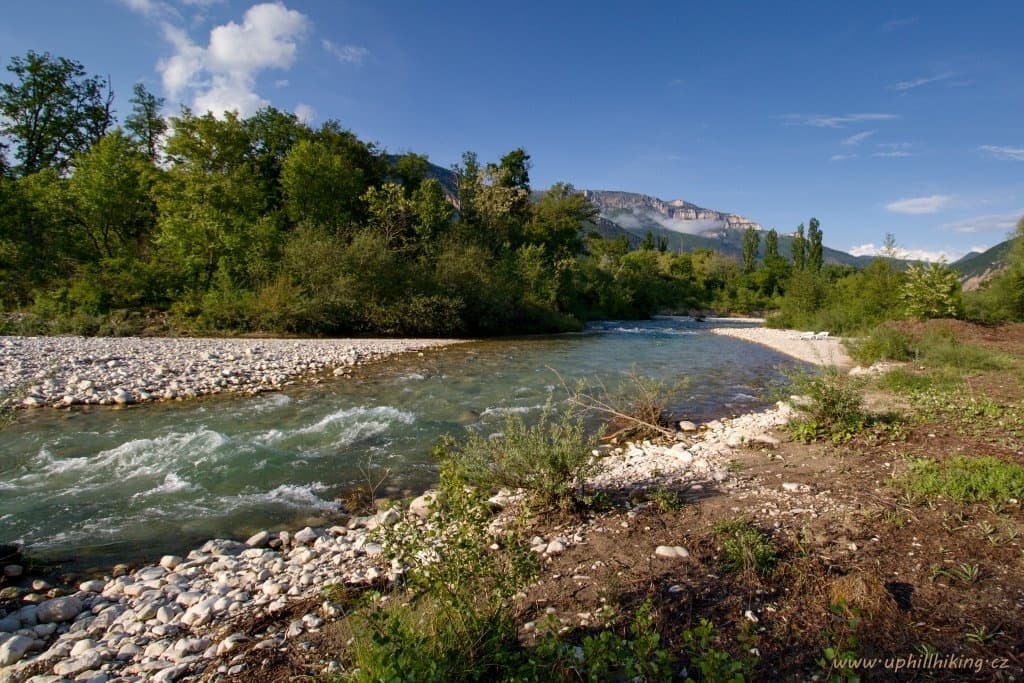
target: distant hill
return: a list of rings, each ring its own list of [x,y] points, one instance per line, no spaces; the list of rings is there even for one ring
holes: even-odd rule
[[[668,201],[644,194],[619,191],[593,190],[581,190],[598,209],[599,216],[592,230],[607,238],[613,239],[623,234],[627,235],[631,245],[637,247],[649,230],[654,236],[667,240],[669,250],[677,252],[690,252],[700,249],[710,249],[738,259],[742,257],[743,232],[750,227],[763,231],[759,223],[737,214],[708,209],[679,199]],[[862,267],[870,263],[874,256],[857,256],[825,246],[822,253],[826,262]],[[430,176],[438,179],[452,198],[457,196],[457,177],[453,171],[431,164],[428,171]],[[791,254],[792,235],[779,233],[779,255],[789,258]],[[534,197],[539,198],[542,192],[534,190]],[[762,238],[761,251],[763,256],[764,243]],[[826,225],[825,240],[829,236]]]
[[[1001,270],[1005,265],[1013,244],[1013,238],[997,244],[983,252],[972,252],[950,265],[961,273],[961,280],[965,290],[977,289],[983,283]]]
[[[588,199],[598,208],[600,217],[630,234],[642,237],[649,231],[657,238],[665,238],[670,250],[685,252],[706,248],[741,259],[744,231],[750,227],[763,231],[762,226],[753,220],[736,214],[703,208],[682,200],[667,201],[646,195],[628,192],[583,190]],[[856,256],[825,246],[822,254],[827,262],[863,267],[875,257]],[[779,233],[779,249],[782,256],[791,256],[792,236]],[[764,246],[762,238],[762,256]]]

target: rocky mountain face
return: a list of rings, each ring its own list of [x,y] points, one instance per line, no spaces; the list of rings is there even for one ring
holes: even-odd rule
[[[640,220],[651,219],[667,228],[694,234],[702,234],[720,229],[732,230],[733,229],[744,230],[750,227],[761,230],[760,224],[740,215],[707,209],[679,199],[668,201],[642,194],[616,191],[583,190],[584,194],[599,210],[602,216],[620,224],[623,218],[630,213]],[[685,224],[692,223],[692,227]]]

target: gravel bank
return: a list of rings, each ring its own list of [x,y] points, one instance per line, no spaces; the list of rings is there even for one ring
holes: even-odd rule
[[[146,401],[184,399],[225,392],[248,394],[277,390],[303,377],[330,370],[336,375],[346,374],[348,368],[399,353],[422,350],[457,343],[454,339],[337,339],[329,340],[293,339],[107,338],[67,337],[0,337],[0,406],[12,402],[24,407],[128,404]]]
[[[839,338],[816,336],[811,333],[786,330],[780,330],[761,327],[753,328],[712,328],[711,333],[728,336],[763,345],[805,362],[821,366],[832,365],[842,368],[849,368],[855,365],[845,351]]]
[[[430,491],[411,502],[407,510],[389,509],[367,517],[353,517],[343,526],[303,529],[294,533],[261,531],[245,541],[213,540],[183,556],[164,556],[157,563],[131,571],[121,565],[103,579],[82,582],[74,591],[61,594],[38,582],[29,589],[8,588],[0,593],[8,608],[0,608],[0,683],[119,680],[127,682],[193,680],[236,680],[246,677],[263,655],[295,647],[308,652],[308,639],[344,613],[342,607],[324,598],[326,586],[380,585],[395,580],[405,569],[388,561],[374,530],[398,524],[433,525],[429,510],[434,496]],[[597,488],[648,490],[657,485],[681,486],[698,499],[707,491],[731,488],[734,478],[728,469],[732,450],[750,445],[772,448],[779,442],[768,432],[786,423],[794,413],[788,405],[780,403],[773,409],[729,419],[712,421],[700,427],[685,422],[677,444],[627,443],[604,456],[605,472],[588,483]],[[529,544],[544,561],[586,541],[593,525],[587,523],[547,537],[535,536]],[[309,652],[309,666],[326,674],[338,672],[337,652]],[[514,504],[520,495],[504,490],[490,500],[496,510]],[[650,550],[661,557],[686,558],[686,548],[660,546]],[[503,522],[499,514],[492,527],[500,535]]]

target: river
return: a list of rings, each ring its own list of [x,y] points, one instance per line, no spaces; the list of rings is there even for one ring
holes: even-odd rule
[[[631,370],[668,381],[685,375],[689,381],[672,408],[677,417],[697,421],[746,412],[765,406],[762,388],[781,378],[778,370],[795,362],[765,347],[707,333],[710,324],[665,317],[652,321],[602,322],[579,334],[474,342],[397,358],[355,370],[355,377],[294,386],[280,393],[110,408],[31,411],[0,433],[0,543],[20,542],[35,556],[84,566],[149,558],[190,548],[211,537],[243,538],[257,530],[328,522],[339,511],[338,496],[355,485],[385,476],[392,490],[422,490],[437,478],[429,450],[441,434],[464,434],[467,429],[499,431],[505,414],[537,415],[547,401],[565,399],[559,375],[571,386],[581,381],[617,387]]]

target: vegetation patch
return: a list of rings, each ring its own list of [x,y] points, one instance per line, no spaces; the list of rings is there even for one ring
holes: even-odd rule
[[[797,441],[810,442],[822,439],[830,439],[835,442],[847,442],[869,424],[869,418],[864,408],[863,381],[851,378],[834,369],[828,369],[818,374],[797,374],[792,377],[790,388],[799,398],[797,402],[803,417],[790,423],[788,428],[791,436]]]
[[[1005,504],[1010,501],[1024,499],[1024,467],[991,457],[958,457],[942,462],[929,459],[918,459],[911,463],[908,471],[898,482],[908,495],[918,500],[930,502],[942,498],[961,503]]]
[[[772,573],[779,558],[779,552],[770,536],[763,533],[747,518],[734,518],[721,521],[714,528],[714,535],[722,545],[722,564],[729,571],[740,573],[755,573],[763,576]]]

